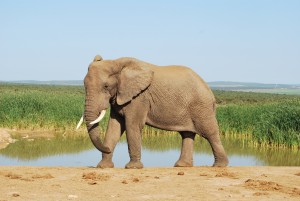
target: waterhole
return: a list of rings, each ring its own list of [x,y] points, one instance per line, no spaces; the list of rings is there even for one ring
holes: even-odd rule
[[[5,148],[0,150],[0,165],[11,166],[83,166],[87,167],[96,166],[101,159],[101,153],[94,148],[88,136],[66,136],[58,134],[53,137],[48,137],[26,138],[20,137],[16,142],[11,144]],[[222,141],[229,158],[229,166],[300,166],[300,151],[283,148],[269,148],[251,145],[248,140],[242,139],[237,139],[233,137],[223,137]],[[145,167],[172,167],[179,157],[181,145],[181,138],[179,134],[161,134],[159,135],[143,135],[142,150],[142,161]],[[194,155],[194,166],[211,166],[214,160],[210,146],[205,140],[197,136],[195,140]],[[126,138],[123,136],[119,143],[118,143],[114,152],[113,161],[116,167],[124,167],[129,160]]]

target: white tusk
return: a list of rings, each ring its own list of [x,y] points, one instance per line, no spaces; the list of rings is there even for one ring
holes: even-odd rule
[[[80,129],[79,128],[83,122],[83,116],[82,116],[77,125],[76,129]]]
[[[89,124],[91,124],[92,125],[97,123],[101,121],[105,115],[106,111],[107,110],[102,110],[98,118]]]

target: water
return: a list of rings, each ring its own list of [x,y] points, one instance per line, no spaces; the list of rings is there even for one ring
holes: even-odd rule
[[[0,165],[11,166],[74,166],[81,167],[96,166],[101,159],[101,153],[93,147],[88,137],[84,136],[70,137],[57,136],[50,139],[41,138],[32,140],[24,139],[19,139],[15,144],[10,144],[7,148],[0,150]],[[300,152],[296,150],[282,149],[271,149],[249,146],[248,141],[231,138],[224,138],[222,140],[230,161],[229,166],[264,166],[268,165],[275,166],[300,166]],[[171,135],[164,135],[143,137],[142,160],[145,167],[172,167],[179,157],[181,145],[181,139],[178,135],[175,134]],[[194,166],[211,166],[213,163],[213,157],[212,152],[207,142],[197,137],[195,141],[194,162]],[[116,167],[124,167],[129,160],[126,141],[123,139],[118,144],[115,150],[113,160]]]

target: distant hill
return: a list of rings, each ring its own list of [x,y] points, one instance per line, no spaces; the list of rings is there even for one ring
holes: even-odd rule
[[[285,84],[269,84],[257,83],[239,82],[233,82],[221,81],[218,81],[214,82],[208,82],[209,86],[214,89],[225,90],[234,90],[253,89],[300,89],[300,84],[291,85]]]
[[[267,84],[259,83],[239,82],[221,81],[218,81],[214,82],[208,82],[208,85],[214,90],[234,91],[255,92],[268,93],[281,94],[300,95],[300,84],[289,85],[287,84]],[[46,85],[53,85],[74,86],[82,86],[84,81],[80,80],[58,80],[46,81],[26,80],[22,80],[18,81],[0,82],[0,84],[3,83],[27,84]]]
[[[296,95],[300,95],[300,84],[289,85],[287,84],[272,84],[254,83],[234,82],[216,81],[218,82],[208,82],[209,86],[214,90],[235,91],[251,92],[268,93],[279,94]]]
[[[74,86],[78,86],[83,85],[83,81],[81,80],[60,80],[44,81],[28,80],[18,80],[20,81],[15,81],[1,82],[0,80],[0,83],[9,83],[24,84],[28,84],[45,85],[57,85]]]

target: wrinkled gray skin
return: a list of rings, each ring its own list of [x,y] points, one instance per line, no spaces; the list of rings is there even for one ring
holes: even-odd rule
[[[94,60],[90,65],[86,76],[84,80],[86,95],[84,116],[89,134],[92,141],[96,148],[102,152],[102,158],[97,167],[104,168],[110,168],[114,167],[112,159],[114,149],[122,134],[126,130],[126,135],[130,160],[124,168],[142,168],[141,157],[141,131],[145,124],[161,129],[173,131],[178,131],[182,137],[182,146],[180,158],[175,164],[176,167],[188,167],[193,166],[193,150],[195,134],[197,133],[204,137],[211,145],[215,160],[213,166],[225,166],[229,163],[220,139],[218,126],[215,115],[216,108],[214,96],[212,92],[204,81],[195,73],[191,69],[180,66],[165,66],[161,67],[154,65],[132,58],[122,58],[114,60],[102,60],[101,56],[96,56]],[[110,117],[103,144],[99,138],[98,123],[94,125],[89,124],[99,116],[101,111],[111,107]]]

